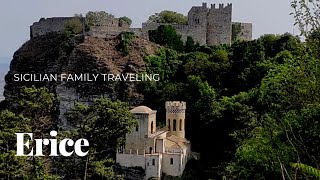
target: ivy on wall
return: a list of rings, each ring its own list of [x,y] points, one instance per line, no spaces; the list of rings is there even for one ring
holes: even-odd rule
[[[237,40],[238,40],[240,32],[241,32],[242,28],[240,23],[235,23],[233,24],[232,25],[232,35],[231,39],[232,37],[232,42],[233,42]]]

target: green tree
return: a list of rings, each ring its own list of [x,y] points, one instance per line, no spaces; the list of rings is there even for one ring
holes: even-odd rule
[[[33,138],[46,138],[48,133],[56,125],[54,120],[51,115],[54,111],[54,106],[56,98],[53,94],[49,93],[48,89],[44,88],[36,88],[33,86],[29,88],[22,88],[19,95],[11,100],[11,111],[5,110],[0,113],[0,149],[1,153],[0,160],[0,171],[1,177],[5,177],[5,179],[55,179],[59,178],[51,173],[51,161],[47,158],[37,158],[33,157],[29,158],[19,157],[15,156],[16,152],[16,138],[14,133],[23,132],[33,133]]]
[[[80,33],[83,32],[83,27],[82,23],[79,18],[74,18],[65,22],[64,27],[65,28],[64,31],[65,35],[68,37],[71,35],[75,35]]]
[[[83,158],[74,157],[74,161],[72,161],[70,169],[76,169],[77,176],[83,179],[108,178],[114,177],[116,179],[117,176],[113,173],[112,167],[114,164],[115,154],[120,145],[124,144],[125,135],[130,132],[137,122],[136,119],[130,111],[128,104],[118,101],[113,101],[105,99],[98,99],[90,106],[79,103],[76,103],[75,108],[66,114],[68,122],[74,127],[69,136],[73,134],[74,138],[86,138],[90,143],[90,147],[86,150],[90,151],[87,156]],[[69,161],[68,159],[62,158],[61,162]],[[66,173],[69,169],[64,168],[64,172],[60,173]],[[64,162],[60,165],[64,166]],[[75,177],[67,177],[70,178],[77,178]]]
[[[318,0],[307,0],[309,1],[301,0],[292,0],[291,2],[291,6],[294,10],[292,14],[295,20],[295,25],[299,25],[298,26],[302,36],[303,34],[306,38],[310,33],[316,30],[319,30],[320,26],[320,16],[319,18],[320,1]]]
[[[125,21],[123,22],[127,23],[130,27],[132,23],[132,21],[129,17],[125,16],[122,17],[121,18],[120,16],[119,21]]]
[[[89,11],[86,15],[86,19],[89,26],[89,27],[92,26],[101,26],[104,22],[106,20],[112,18],[114,18],[114,15],[107,13],[104,11]]]
[[[318,125],[319,109],[320,101],[318,92],[320,87],[318,82],[320,78],[318,63],[320,61],[307,54],[300,56],[296,56],[292,59],[286,61],[270,71],[266,77],[262,80],[256,103],[256,109],[259,114],[257,121],[251,121],[249,124],[252,130],[248,133],[247,138],[244,138],[237,149],[234,164],[229,166],[229,170],[235,171],[235,177],[243,179],[257,179],[262,178],[266,179],[275,178],[273,179],[287,178],[291,179],[298,178],[306,178],[304,174],[297,174],[291,167],[291,162],[302,162],[311,165],[315,167],[319,167],[318,157],[320,157],[318,144],[320,143],[318,136],[320,129]]]
[[[184,49],[183,41],[181,39],[181,35],[180,35],[176,32],[175,28],[170,25],[160,25],[157,30],[153,30],[149,31],[149,37],[150,41],[154,42],[158,44],[162,45],[177,51],[183,51]]]
[[[19,157],[15,156],[16,154],[16,138],[15,133],[20,132],[29,132],[28,126],[27,126],[29,119],[25,118],[21,115],[17,115],[7,110],[5,110],[0,112],[0,150],[0,177],[1,177],[7,180],[12,179],[17,179],[25,177],[27,170],[27,158],[23,157]]]
[[[183,24],[187,24],[188,20],[188,18],[182,14],[175,12],[167,10],[161,12],[150,16],[148,20],[148,22],[161,23],[170,23]]]
[[[188,36],[187,39],[185,47],[185,52],[187,53],[195,51],[196,47],[196,45],[192,37],[190,36]]]

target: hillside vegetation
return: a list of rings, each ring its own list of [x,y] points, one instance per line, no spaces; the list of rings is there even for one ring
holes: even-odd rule
[[[5,140],[0,142],[0,176],[9,179],[119,179],[132,177],[114,163],[116,149],[123,144],[125,135],[137,123],[129,111],[131,105],[145,105],[157,110],[157,117],[159,125],[165,124],[165,115],[164,102],[170,100],[187,101],[186,122],[186,138],[191,140],[192,151],[200,153],[200,161],[190,160],[182,177],[167,177],[169,179],[317,179],[320,175],[320,53],[319,21],[310,14],[303,15],[305,9],[297,7],[296,12],[297,23],[303,26],[304,17],[315,23],[310,25],[314,28],[302,31],[307,41],[303,42],[298,37],[287,33],[280,35],[264,35],[253,41],[237,41],[230,45],[221,45],[212,47],[200,46],[189,37],[186,43],[181,42],[181,38],[171,26],[161,26],[156,30],[150,32],[152,42],[127,34],[121,35],[122,39],[108,39],[74,36],[65,37],[52,34],[29,41],[17,51],[11,64],[11,68],[6,78],[6,100],[1,103],[4,110],[0,113],[0,134]],[[41,137],[52,128],[59,128],[57,119],[59,99],[55,93],[57,84],[25,83],[14,83],[10,78],[16,72],[21,73],[69,72],[78,73],[92,73],[103,72],[108,73],[143,72],[160,74],[160,82],[149,81],[136,84],[68,84],[82,95],[87,95],[91,98],[105,96],[87,105],[77,103],[65,116],[74,128],[69,130],[61,130],[62,136],[78,138],[83,136],[97,143],[90,147],[91,155],[83,158],[78,157],[53,159],[49,158],[18,159],[15,155],[14,137],[11,132],[21,131],[36,132],[44,132],[36,135]],[[138,169],[134,169],[129,173],[138,172],[144,174]]]

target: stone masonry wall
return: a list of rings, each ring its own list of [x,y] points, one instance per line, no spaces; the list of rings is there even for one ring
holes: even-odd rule
[[[30,28],[30,38],[43,35],[53,32],[62,32],[64,29],[65,22],[72,19],[78,18],[79,17],[55,17],[51,18],[42,18],[37,22],[33,23],[32,27],[31,25]],[[85,20],[84,18],[79,18],[81,22],[83,23],[83,26],[84,28]]]
[[[207,17],[209,10],[206,3],[203,3],[202,6],[193,6],[188,13],[188,19],[189,33],[188,35],[190,36],[197,42],[201,45],[205,45],[206,44],[207,34]]]
[[[30,34],[31,38],[37,36],[44,35],[51,32],[56,32],[60,33],[63,32],[66,21],[77,18],[79,17],[54,17],[52,18],[41,18],[39,22],[35,22],[30,28]],[[86,33],[88,35],[96,37],[101,37],[116,36],[122,32],[124,32],[131,31],[128,24],[122,21],[121,20],[120,22],[118,18],[112,18],[105,20],[100,26],[94,26],[90,27],[90,31]],[[85,18],[79,18],[83,24],[83,29],[85,26]]]
[[[247,41],[252,40],[252,23],[245,23],[237,22],[233,22],[232,25],[237,25],[235,26],[239,25],[241,27],[241,31],[239,33],[237,37],[237,39]]]
[[[217,10],[215,6],[216,5],[211,5],[211,9],[209,10],[208,17],[207,38],[207,45],[227,44],[231,44],[232,18],[232,4],[228,4],[225,8],[223,4],[219,4],[219,6]]]
[[[151,30],[156,30],[159,26],[164,25],[170,25],[175,28],[178,34],[181,35],[181,40],[184,42],[186,42],[188,36],[191,36],[195,41],[201,43],[199,44],[204,45],[206,41],[205,38],[205,32],[203,29],[195,28],[190,28],[190,26],[186,25],[175,24],[161,23],[143,23],[143,24],[140,35],[148,39],[148,32]]]
[[[210,8],[208,8],[206,3],[203,3],[202,6],[193,6],[188,13],[188,25],[182,25],[163,23],[151,23],[147,22],[142,24],[141,36],[148,38],[148,31],[157,29],[161,25],[172,25],[181,36],[182,40],[185,42],[188,36],[190,36],[197,42],[201,45],[210,45],[208,46],[223,44],[231,44],[232,32],[232,4],[227,4],[226,6],[223,4],[216,5],[212,3]],[[252,23],[241,23],[242,30],[239,35],[241,40],[252,40]]]
[[[148,31],[157,29],[161,25],[172,25],[181,36],[182,40],[185,42],[188,36],[190,36],[201,45],[210,45],[208,46],[223,44],[231,44],[232,34],[232,24],[232,4],[227,4],[225,7],[223,3],[218,6],[212,3],[210,8],[207,7],[207,3],[203,3],[202,6],[193,6],[188,13],[188,24],[184,25],[161,23],[151,23],[147,22],[142,24],[142,28],[130,28],[129,25],[117,18],[111,18],[106,20],[99,26],[95,26],[91,27],[89,32],[86,32],[87,35],[97,37],[107,38],[116,36],[123,32],[133,32],[138,36],[148,39]],[[41,18],[39,22],[35,22],[30,28],[30,34],[31,38],[53,32],[62,32],[66,21],[78,17],[54,17],[52,18]],[[252,40],[252,23],[241,23],[241,30],[238,39],[243,40]],[[85,18],[81,18],[82,23],[85,28]]]

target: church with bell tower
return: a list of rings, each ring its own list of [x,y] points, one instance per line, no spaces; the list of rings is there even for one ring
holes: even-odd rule
[[[168,101],[165,103],[166,113],[166,126],[162,128],[156,128],[156,115],[157,111],[151,109],[145,106],[139,106],[132,109],[131,111],[138,120],[138,124],[130,133],[126,135],[126,140],[125,145],[119,149],[116,155],[116,162],[120,165],[126,167],[142,167],[145,171],[145,179],[161,179],[162,174],[166,174],[172,176],[181,176],[184,170],[191,153],[191,144],[189,140],[185,139],[185,120],[186,102],[178,101]]]

